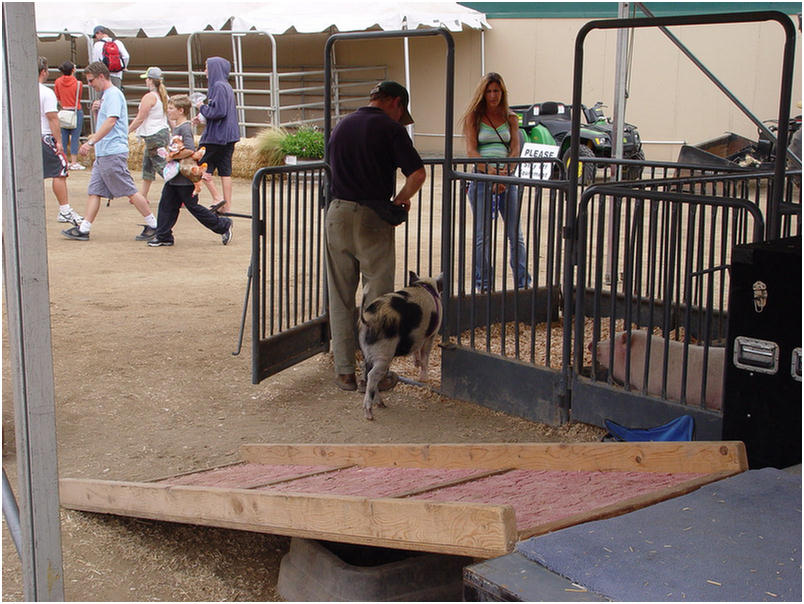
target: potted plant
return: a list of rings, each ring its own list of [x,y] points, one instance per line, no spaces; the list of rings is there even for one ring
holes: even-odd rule
[[[324,157],[324,140],[323,133],[316,128],[304,126],[300,128],[295,132],[284,137],[280,144],[280,148],[286,154],[285,161],[286,164],[294,164],[301,161],[318,161]]]

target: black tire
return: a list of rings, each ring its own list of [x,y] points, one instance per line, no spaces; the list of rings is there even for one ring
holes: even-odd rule
[[[642,176],[643,166],[625,165],[622,170],[623,180],[628,181],[640,180]],[[643,150],[640,149],[636,154],[629,159],[644,161],[646,158]]]
[[[594,181],[597,165],[593,162],[588,160],[595,157],[594,152],[588,147],[582,144],[579,148],[579,161],[580,165],[579,172],[579,184],[586,186],[591,185]],[[567,174],[567,178],[569,178],[570,149],[567,149],[562,158]]]

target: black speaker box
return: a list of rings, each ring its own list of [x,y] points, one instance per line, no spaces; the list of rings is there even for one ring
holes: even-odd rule
[[[758,243],[734,246],[730,275],[727,355],[725,366],[723,408],[723,440],[742,440],[746,445],[750,468],[772,467],[781,468],[801,463],[802,435],[801,347],[802,327],[802,289],[801,236]]]

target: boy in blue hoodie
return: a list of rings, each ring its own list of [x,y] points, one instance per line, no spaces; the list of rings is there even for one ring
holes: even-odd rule
[[[209,57],[206,62],[205,73],[208,81],[207,104],[198,103],[196,107],[206,122],[206,127],[198,145],[206,147],[206,154],[200,163],[207,163],[207,170],[211,176],[217,170],[221,180],[223,199],[221,200],[216,188],[211,180],[205,180],[206,185],[217,202],[210,207],[213,211],[224,213],[230,210],[232,198],[232,157],[235,143],[240,140],[240,136],[234,92],[227,79],[232,68],[228,60],[218,57]],[[193,120],[194,125],[202,121],[197,115]]]

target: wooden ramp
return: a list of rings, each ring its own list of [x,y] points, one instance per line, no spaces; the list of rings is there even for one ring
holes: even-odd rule
[[[488,558],[508,554],[520,540],[591,520],[612,517],[695,490],[705,484],[747,470],[745,447],[741,442],[686,442],[682,443],[483,444],[322,445],[306,444],[243,445],[239,463],[144,482],[62,479],[60,485],[61,505],[70,509],[359,544]]]

